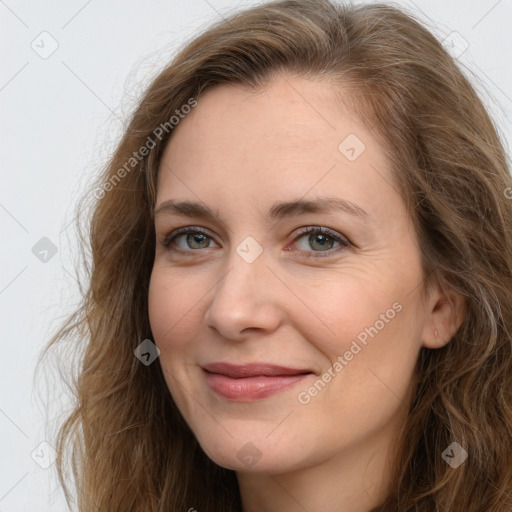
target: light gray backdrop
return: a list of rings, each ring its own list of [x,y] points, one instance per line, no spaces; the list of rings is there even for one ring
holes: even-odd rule
[[[137,95],[184,41],[218,18],[252,3],[232,0],[156,0],[144,2],[81,0],[36,2],[0,0],[2,63],[0,70],[1,152],[0,220],[2,243],[2,259],[0,267],[0,305],[2,328],[0,382],[0,512],[65,511],[65,502],[57,484],[52,447],[47,444],[50,435],[45,423],[47,419],[58,421],[58,412],[67,405],[64,397],[50,414],[44,404],[47,392],[45,383],[33,383],[35,365],[40,351],[57,322],[71,309],[78,296],[73,274],[74,253],[72,215],[82,188],[106,161],[119,136]],[[396,3],[418,14],[451,49],[461,61],[478,74],[481,82],[477,87],[498,123],[507,144],[511,141],[512,86],[511,45],[512,0],[405,0]]]

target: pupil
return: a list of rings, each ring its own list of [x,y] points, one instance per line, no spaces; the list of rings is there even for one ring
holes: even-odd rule
[[[328,244],[327,241],[328,238],[331,238],[327,235],[322,234],[318,234],[316,235],[312,235],[314,244],[315,243],[318,242],[320,247],[325,249]]]
[[[200,244],[205,241],[206,237],[204,234],[198,233],[200,234],[193,234],[188,236],[192,236],[193,242],[196,243]],[[198,240],[198,238],[201,239],[202,237],[202,240]]]

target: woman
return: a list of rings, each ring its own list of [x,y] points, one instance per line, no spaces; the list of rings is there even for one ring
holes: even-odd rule
[[[223,20],[189,43],[150,85],[99,184],[95,184],[90,239],[93,261],[84,304],[52,339],[49,348],[75,332],[84,336],[84,358],[75,384],[76,407],[61,428],[57,442],[59,476],[66,490],[66,455],[71,453],[79,510],[316,511],[428,511],[503,512],[512,508],[512,202],[512,181],[497,130],[470,83],[438,41],[410,15],[388,5],[340,6],[326,1],[284,0],[257,6]]]

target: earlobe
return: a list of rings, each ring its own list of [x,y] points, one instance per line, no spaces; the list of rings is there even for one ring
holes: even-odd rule
[[[426,310],[427,316],[424,327],[422,339],[424,347],[433,349],[440,348],[446,345],[453,337],[462,323],[464,317],[465,307],[465,299],[450,286],[445,287],[439,286],[432,293],[426,305]]]

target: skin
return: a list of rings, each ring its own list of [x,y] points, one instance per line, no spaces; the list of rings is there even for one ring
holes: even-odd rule
[[[245,512],[323,510],[363,512],[380,503],[385,498],[396,436],[404,421],[414,383],[414,367],[421,347],[435,349],[447,343],[460,324],[460,297],[436,287],[422,300],[423,277],[414,226],[392,184],[390,167],[383,150],[358,118],[337,102],[332,87],[325,82],[287,76],[277,78],[257,95],[233,84],[212,87],[199,100],[197,107],[178,124],[164,152],[158,176],[157,208],[166,200],[203,202],[216,213],[216,218],[186,217],[167,212],[155,216],[156,252],[149,293],[149,314],[154,339],[161,352],[159,358],[170,393],[204,451],[216,463],[237,472]],[[225,360],[236,364],[261,361],[314,372],[295,386],[270,397],[247,403],[225,400],[212,392],[199,365]],[[299,214],[276,221],[266,216],[273,203],[328,195],[352,201],[369,213],[367,222],[341,211]],[[298,393],[306,391],[346,352],[364,329],[371,326],[397,302],[403,307],[343,367],[307,404],[298,402]],[[325,226],[353,243],[346,249],[327,235],[324,249],[310,233],[297,238],[300,227]],[[367,147],[353,162],[337,149],[348,134],[355,134]],[[204,227],[211,239],[182,235],[167,249],[162,242],[173,230],[186,226]],[[250,235],[264,250],[251,264],[240,256],[236,248]],[[254,445],[261,457],[251,468],[236,455],[248,441]]]

